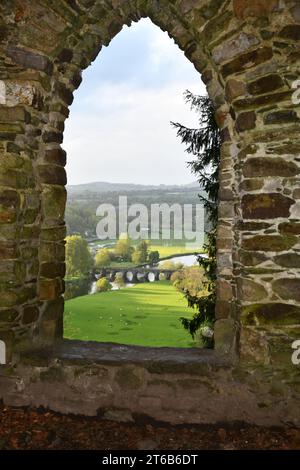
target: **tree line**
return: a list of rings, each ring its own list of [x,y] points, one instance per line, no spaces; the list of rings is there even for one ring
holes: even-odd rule
[[[129,237],[125,236],[116,241],[116,245],[112,249],[104,248],[99,249],[94,259],[87,242],[81,235],[72,235],[66,237],[66,277],[69,278],[86,276],[95,268],[109,267],[113,261],[120,263],[131,262],[136,265],[143,264],[156,265],[159,261],[159,252],[155,250],[150,250],[150,245],[148,241],[143,240],[135,247],[132,246],[132,242]]]

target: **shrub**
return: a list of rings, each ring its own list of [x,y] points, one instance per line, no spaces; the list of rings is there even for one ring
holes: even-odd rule
[[[106,292],[111,290],[112,288],[112,286],[110,282],[104,277],[102,278],[100,278],[96,283],[97,292]]]

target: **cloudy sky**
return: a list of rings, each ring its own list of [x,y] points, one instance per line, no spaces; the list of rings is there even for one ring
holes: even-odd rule
[[[146,18],[128,29],[126,25],[107,48],[103,48],[95,62],[84,72],[82,84],[76,93],[69,118],[66,123],[64,146],[68,154],[67,170],[68,176],[68,184],[77,184],[96,181],[149,184],[184,184],[195,180],[187,167],[186,162],[189,158],[175,131],[170,125],[170,121],[177,121],[192,127],[197,127],[197,117],[184,102],[183,94],[186,89],[198,94],[205,94],[205,89],[198,73],[171,39]]]

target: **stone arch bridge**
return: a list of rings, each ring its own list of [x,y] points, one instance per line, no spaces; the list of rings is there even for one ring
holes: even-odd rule
[[[300,7],[299,0],[0,0],[0,340],[5,343],[5,359],[11,369],[0,369],[0,398],[9,404],[51,407],[62,412],[97,414],[99,410],[149,415],[160,420],[189,422],[221,422],[229,420],[279,424],[287,422],[300,425],[299,388],[299,367],[290,359],[300,335]],[[66,154],[62,147],[65,124],[74,93],[82,81],[82,71],[88,67],[124,26],[146,17],[169,34],[198,72],[215,107],[215,116],[221,132],[222,147],[220,157],[217,241],[217,285],[213,351],[182,351],[130,349],[63,340],[65,252]],[[83,357],[85,361],[78,373],[78,363]]]
[[[121,272],[124,282],[136,283],[141,282],[156,281],[160,280],[160,276],[163,275],[166,280],[170,280],[172,275],[176,270],[153,268],[149,267],[149,268],[144,267],[142,268],[111,268],[108,267],[96,270],[95,269],[94,273],[97,278],[105,277],[112,282],[115,280],[117,274]]]

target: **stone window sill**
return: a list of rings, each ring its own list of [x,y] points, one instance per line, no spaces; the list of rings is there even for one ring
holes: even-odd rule
[[[217,370],[221,368],[226,368],[232,366],[232,359],[227,356],[221,356],[213,350],[205,349],[188,348],[147,347],[109,343],[101,343],[89,341],[69,340],[65,339],[57,343],[53,349],[45,349],[24,354],[21,359],[25,362],[44,365],[56,359],[66,364],[71,364],[84,365],[88,364],[117,365],[134,365],[146,368],[149,372],[158,373],[177,373],[198,374],[205,370]]]

